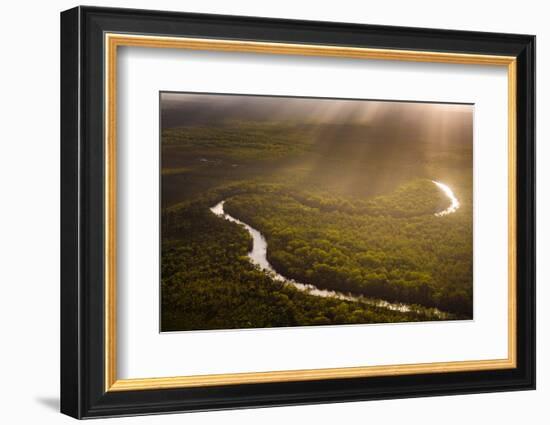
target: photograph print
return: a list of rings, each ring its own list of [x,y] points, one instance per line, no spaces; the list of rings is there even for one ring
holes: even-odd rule
[[[423,102],[172,92],[160,92],[160,100],[161,332],[180,331],[466,320],[473,320],[473,105]]]

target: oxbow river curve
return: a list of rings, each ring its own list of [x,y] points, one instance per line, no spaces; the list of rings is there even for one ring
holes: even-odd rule
[[[293,279],[287,278],[276,271],[269,262],[267,258],[267,242],[264,236],[256,229],[225,212],[224,207],[225,199],[209,209],[213,214],[226,220],[243,226],[253,239],[252,249],[248,254],[250,262],[265,272],[269,274],[272,279],[292,286],[311,295],[323,297],[330,297],[350,301],[358,301],[396,311],[405,312],[414,311],[414,307],[410,305],[402,303],[391,303],[387,301],[360,296],[331,290],[321,289],[311,284],[298,282]],[[437,216],[444,216],[453,213],[459,208],[460,204],[451,189],[446,185],[440,182],[432,181],[436,186],[441,189],[450,200],[451,204],[448,208],[434,214]],[[434,308],[432,310],[435,315],[441,318],[447,317],[447,313]]]

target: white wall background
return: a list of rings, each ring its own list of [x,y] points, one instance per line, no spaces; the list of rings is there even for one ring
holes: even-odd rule
[[[2,46],[0,68],[0,101],[2,116],[0,127],[0,190],[3,201],[0,211],[0,284],[3,291],[0,300],[0,406],[1,423],[70,423],[71,419],[58,414],[59,368],[59,41],[59,12],[78,4],[70,1],[55,0],[47,2],[12,1],[3,5],[0,24]],[[550,413],[546,405],[550,399],[550,313],[543,308],[550,295],[547,285],[550,274],[550,225],[541,218],[550,216],[550,199],[547,186],[550,181],[550,167],[544,165],[550,158],[550,146],[545,142],[550,135],[550,124],[543,118],[549,115],[550,30],[545,2],[535,0],[511,1],[506,0],[445,2],[433,0],[371,2],[361,1],[280,0],[266,2],[250,0],[212,0],[98,1],[97,5],[320,20],[487,31],[529,33],[537,35],[538,113],[538,212],[538,390],[534,392],[507,393],[248,410],[116,419],[108,423],[141,424],[145,423],[232,424],[285,423],[312,422],[318,424],[332,424],[346,421],[379,423],[440,424],[488,423],[513,424],[523,422],[537,424],[548,423]]]

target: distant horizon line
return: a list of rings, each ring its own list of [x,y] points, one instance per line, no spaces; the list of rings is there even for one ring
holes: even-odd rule
[[[376,102],[399,103],[426,104],[448,105],[467,106],[475,106],[475,102],[451,102],[447,101],[425,100],[395,99],[362,98],[349,98],[343,97],[321,96],[290,95],[268,94],[233,93],[215,92],[185,91],[159,90],[159,101],[163,94],[199,95],[212,96],[235,96],[252,97],[275,98],[281,98],[313,100],[332,100],[358,102]]]

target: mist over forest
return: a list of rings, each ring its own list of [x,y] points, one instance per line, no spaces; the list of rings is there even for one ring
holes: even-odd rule
[[[399,140],[404,135],[411,143],[418,139],[428,143],[464,143],[471,139],[473,105],[408,102],[376,101],[255,96],[161,93],[162,129],[185,126],[206,125],[222,125],[233,120],[246,121],[285,121],[305,124],[358,125],[368,132],[365,136],[386,143]]]
[[[437,320],[469,319],[473,318],[472,235],[473,106],[453,104],[181,93],[160,93],[161,118],[162,330],[226,329],[260,327],[380,323]],[[212,213],[212,207],[223,201],[225,212],[260,231],[267,243],[266,262],[285,278],[323,290],[350,295],[343,297],[320,297],[284,283],[250,261],[255,247],[246,228]],[[435,182],[443,184],[456,197],[459,207],[446,214],[451,198]],[[406,307],[384,307],[386,302]]]

